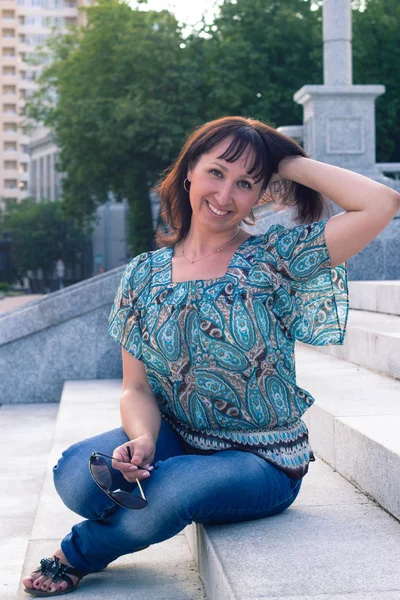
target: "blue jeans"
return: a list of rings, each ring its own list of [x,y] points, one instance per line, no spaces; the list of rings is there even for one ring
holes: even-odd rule
[[[86,519],[74,526],[62,542],[61,547],[67,559],[75,568],[87,572],[100,570],[122,555],[129,554],[170,538],[177,534],[193,521],[206,525],[216,525],[263,518],[282,512],[292,504],[300,490],[301,482],[293,479],[262,458],[252,453],[236,450],[219,451],[209,455],[187,454],[179,437],[163,419],[157,443],[154,464],[157,468],[141,483],[148,503],[145,508],[137,510],[128,509],[117,506],[93,481],[88,468],[90,454],[96,450],[108,454],[129,439],[121,427],[75,444],[65,451],[54,469],[54,478],[56,489],[66,506]],[[128,483],[119,471],[113,470],[114,486],[141,495],[137,485]]]

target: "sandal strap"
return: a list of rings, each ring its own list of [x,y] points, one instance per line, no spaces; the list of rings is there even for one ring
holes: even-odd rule
[[[61,563],[59,557],[55,557],[53,558],[47,558],[41,559],[40,564],[40,570],[43,575],[51,578],[55,583],[63,580],[67,582],[72,587],[74,587],[72,581],[68,575],[72,575],[81,578],[87,574],[72,567]]]

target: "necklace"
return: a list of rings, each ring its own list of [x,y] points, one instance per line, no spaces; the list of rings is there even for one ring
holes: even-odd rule
[[[242,230],[239,228],[238,232],[236,233],[234,237],[229,240],[226,244],[219,248],[215,251],[207,255],[195,260],[191,260],[186,257],[184,253],[184,246],[182,243],[182,255],[186,260],[192,264],[199,261],[204,259],[212,255],[221,251],[222,250],[232,242],[239,234]]]

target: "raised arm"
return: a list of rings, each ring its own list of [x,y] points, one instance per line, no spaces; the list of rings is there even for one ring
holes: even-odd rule
[[[331,261],[331,266],[335,267],[356,254],[371,242],[390,222],[400,209],[400,194],[394,190],[369,178],[351,171],[307,158],[297,156],[284,158],[280,164],[278,174],[280,178],[293,180],[317,191],[332,200],[346,212],[331,217],[327,223],[325,233],[326,242]]]

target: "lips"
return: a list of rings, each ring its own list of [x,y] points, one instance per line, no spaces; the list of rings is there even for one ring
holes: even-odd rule
[[[209,211],[214,215],[218,217],[223,217],[228,215],[231,211],[221,211],[219,212],[223,212],[223,214],[219,214],[215,212],[214,211],[210,204],[208,201],[206,201]],[[220,209],[215,209],[218,210]]]

